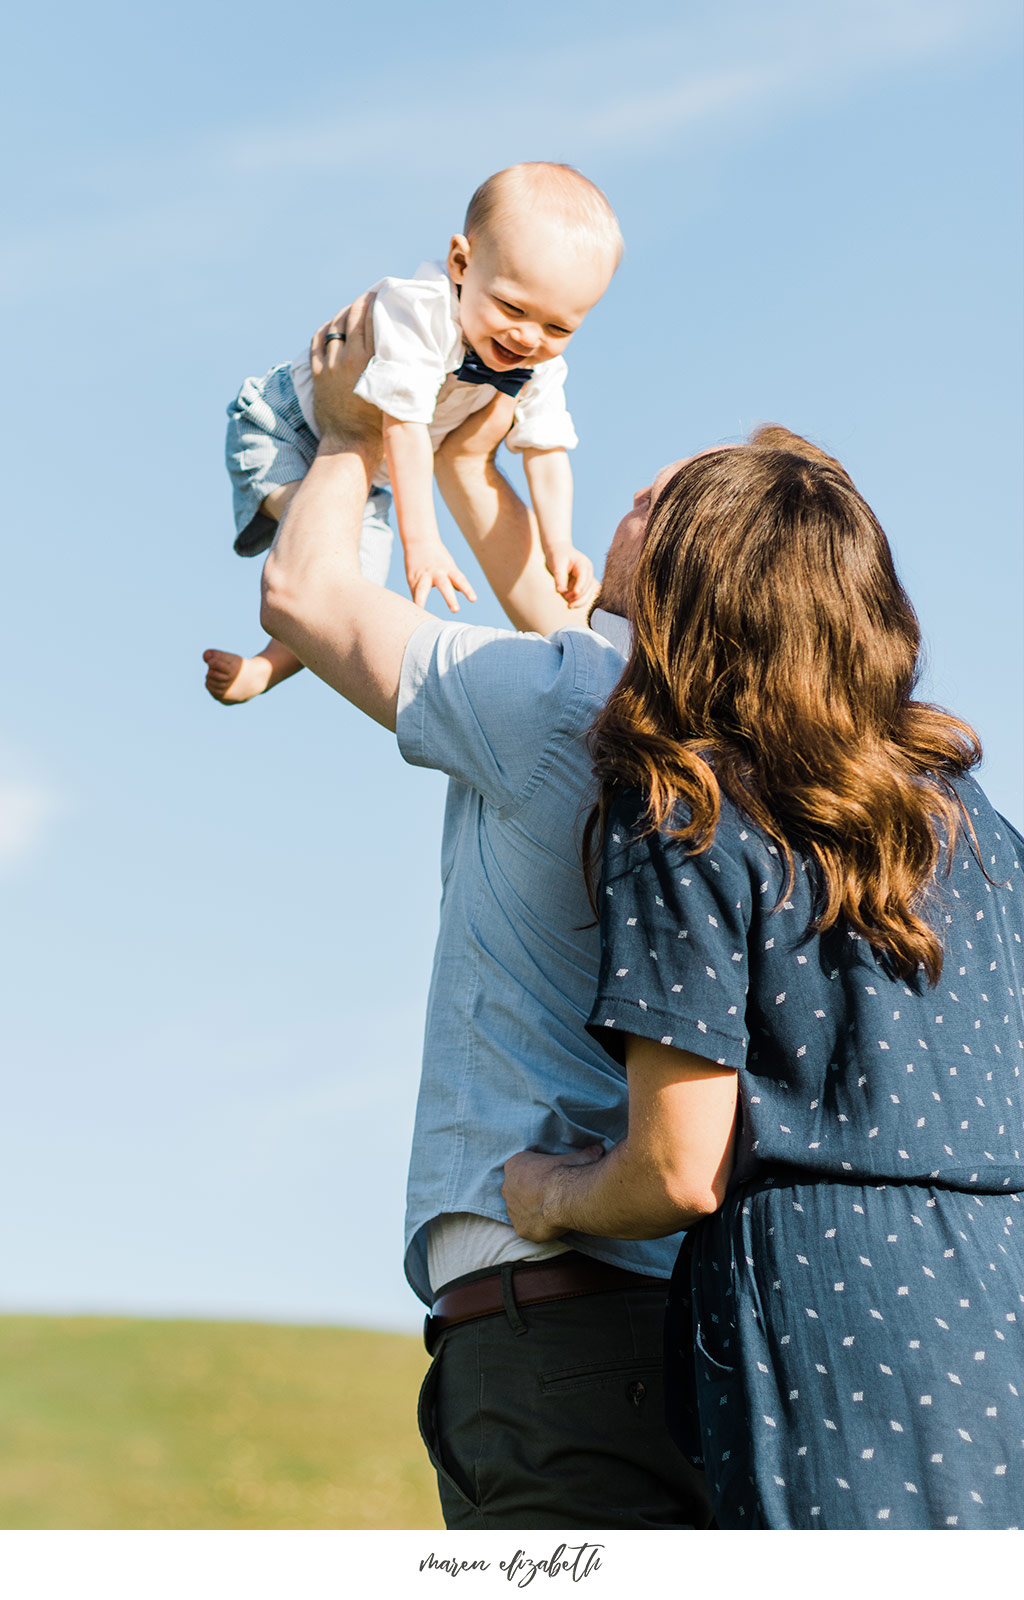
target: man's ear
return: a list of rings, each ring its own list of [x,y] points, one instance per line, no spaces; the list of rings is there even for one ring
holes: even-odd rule
[[[459,234],[451,237],[447,263],[447,270],[452,282],[457,285],[461,285],[471,256],[471,246],[465,235]]]

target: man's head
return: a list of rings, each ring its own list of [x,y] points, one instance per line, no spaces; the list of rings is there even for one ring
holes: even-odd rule
[[[637,562],[643,543],[651,510],[664,489],[690,457],[672,462],[662,468],[649,484],[634,494],[632,506],[618,524],[607,553],[599,591],[594,606],[625,618],[630,614],[630,596]]]
[[[614,536],[598,604],[628,617],[635,629],[630,669],[638,680],[665,686],[682,722],[695,728],[750,728],[768,723],[765,696],[788,708],[794,728],[815,696],[817,723],[884,729],[894,723],[914,686],[920,637],[916,616],[898,580],[885,534],[841,464],[818,447],[775,424],[755,431],[748,444],[717,447],[662,470],[652,486],[645,520],[644,490]]]
[[[497,173],[478,188],[470,203],[462,233],[452,237],[447,264],[450,277],[460,290],[460,317],[465,338],[485,364],[496,372],[546,361],[561,353],[591,308],[603,295],[622,255],[622,240],[617,221],[603,193],[574,169],[554,163],[523,163]]]
[[[653,519],[651,514],[665,492],[691,463],[722,451],[779,451],[833,468],[853,489],[847,474],[838,462],[819,447],[777,424],[766,424],[755,429],[746,447],[730,444],[711,447],[663,467],[649,485],[635,494],[632,507],[620,521],[609,548],[595,606],[622,616],[632,616],[631,593],[638,560]],[[661,518],[671,543],[674,525],[670,517]]]

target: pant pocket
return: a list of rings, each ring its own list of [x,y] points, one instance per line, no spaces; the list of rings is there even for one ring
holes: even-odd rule
[[[617,1389],[625,1385],[627,1389],[636,1388],[644,1377],[660,1376],[662,1364],[658,1359],[638,1359],[634,1357],[616,1361],[576,1367],[559,1371],[549,1371],[541,1374],[541,1391],[546,1394],[577,1392],[587,1390],[602,1390]]]
[[[479,1517],[480,1509],[469,1488],[455,1476],[442,1449],[438,1399],[440,1367],[445,1351],[445,1340],[443,1339],[429,1367],[420,1390],[417,1409],[417,1421],[421,1438],[438,1479],[439,1492],[446,1524],[449,1528],[456,1527],[467,1516]]]

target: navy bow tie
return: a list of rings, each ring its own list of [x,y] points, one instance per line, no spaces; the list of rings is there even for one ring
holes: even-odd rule
[[[505,371],[494,371],[487,367],[476,353],[467,347],[467,354],[462,364],[454,373],[455,378],[466,383],[481,385],[489,384],[501,392],[515,397],[534,374],[531,368],[517,368]]]

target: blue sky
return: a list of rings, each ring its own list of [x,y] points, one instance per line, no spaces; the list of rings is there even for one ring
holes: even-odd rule
[[[378,276],[442,253],[478,180],[515,159],[570,160],[604,187],[621,217],[628,252],[615,282],[570,349],[579,543],[599,563],[623,506],[665,461],[774,419],[816,438],[843,459],[885,525],[928,640],[926,692],[974,722],[987,748],[982,781],[1010,820],[1021,823],[1020,11],[1014,0],[890,0],[541,5],[447,20],[397,0],[381,37],[368,7],[185,4],[174,8],[40,6],[11,23],[5,147],[15,149],[0,288],[14,377],[6,389],[7,648],[17,678],[0,731],[0,867],[5,895],[3,1308],[303,1318],[413,1329],[421,1313],[401,1275],[403,1188],[437,904],[442,778],[403,767],[390,740],[306,674],[252,705],[225,712],[202,692],[203,647],[256,648],[259,563],[235,558],[222,450],[223,408],[244,376],[294,354],[318,322]],[[484,597],[472,618],[498,620]]]

